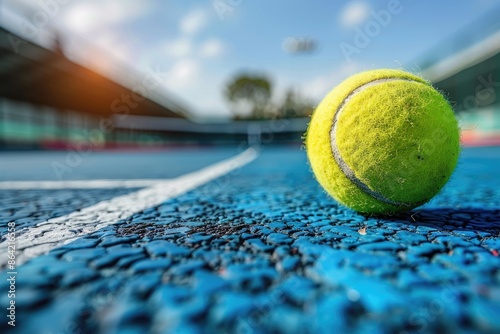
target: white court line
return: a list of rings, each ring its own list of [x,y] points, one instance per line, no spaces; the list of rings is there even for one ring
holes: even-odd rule
[[[0,181],[0,190],[14,190],[45,189],[95,189],[118,188],[137,188],[153,186],[161,182],[165,182],[165,179],[145,179],[123,180],[90,180],[58,181]]]
[[[164,180],[148,188],[100,202],[94,205],[61,217],[50,219],[31,228],[25,233],[16,238],[16,266],[23,264],[30,259],[47,253],[53,249],[69,243],[83,236],[94,232],[104,227],[111,225],[136,213],[151,207],[157,206],[168,200],[176,197],[243,166],[251,162],[257,157],[258,153],[255,149],[250,148],[235,157],[225,160],[202,169],[171,180]],[[8,243],[5,241],[0,244],[0,254],[4,254],[0,260],[0,268],[6,267],[8,259],[7,254]]]

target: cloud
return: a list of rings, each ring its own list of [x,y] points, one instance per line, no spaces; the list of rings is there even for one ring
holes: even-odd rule
[[[63,49],[66,55],[73,60],[109,76],[114,77],[118,75],[124,76],[122,65],[134,67],[137,51],[137,47],[132,38],[123,35],[120,25],[147,15],[153,9],[151,0],[138,1],[132,0],[74,0],[62,6],[60,16],[57,21],[58,30],[63,33]]]
[[[370,8],[369,4],[364,1],[355,1],[347,4],[342,11],[340,15],[340,21],[343,26],[348,27],[352,27],[357,25],[365,21],[368,17],[370,12]]]
[[[225,44],[217,38],[201,39],[195,35],[208,25],[208,13],[198,8],[189,12],[179,20],[179,34],[175,40],[163,42],[161,46],[163,56],[168,56],[173,63],[169,70],[169,74],[163,85],[165,89],[185,99],[187,103],[192,109],[192,114],[199,115],[228,116],[220,95],[220,87],[223,77],[220,73],[215,74],[210,72],[209,58],[213,59],[223,54],[225,50]]]
[[[343,64],[339,69],[327,74],[324,74],[305,81],[300,90],[305,96],[310,98],[317,102],[321,101],[326,94],[345,78],[359,71],[361,67],[356,63],[352,61]]]
[[[191,58],[197,56],[203,58],[212,58],[222,55],[225,47],[223,42],[217,39],[210,39],[202,43],[197,49],[197,54],[194,53],[194,43],[190,37],[184,36],[170,42],[167,42],[161,47],[164,55],[171,58],[178,59]]]
[[[221,88],[226,79],[225,74],[218,71],[210,71],[210,68],[203,67],[201,63],[191,58],[187,58],[176,62],[172,67],[168,68],[168,74],[162,84],[166,92],[173,94],[172,96],[178,96],[188,108],[191,114],[196,117],[201,118],[221,117],[226,118],[231,116],[225,105],[221,95]]]
[[[78,33],[83,33],[88,32],[103,24],[102,19],[102,14],[96,9],[96,5],[91,3],[79,3],[70,8],[67,12],[63,20],[66,26],[70,29]]]
[[[115,0],[104,0],[98,1],[95,0],[91,1],[78,1],[71,5],[64,13],[63,22],[65,26],[71,30],[80,34],[89,34],[110,26],[119,24],[125,21],[140,17],[148,13],[151,9],[151,5],[149,1]]]
[[[185,16],[181,19],[179,27],[182,33],[189,35],[193,35],[200,31],[201,29],[205,27],[208,22],[208,16],[205,10],[200,9],[196,9],[191,11]]]
[[[163,48],[165,54],[169,57],[175,58],[179,58],[188,56],[192,53],[192,49],[193,49],[191,40],[188,38],[179,38],[179,39],[166,43],[166,44]]]
[[[221,40],[215,39],[210,39],[203,43],[200,48],[200,55],[203,57],[216,57],[220,55],[224,52],[224,45]]]
[[[169,73],[167,84],[169,88],[174,86],[179,87],[184,87],[189,86],[194,83],[197,79],[198,74],[200,69],[198,62],[192,59],[183,59],[174,64]]]
[[[211,73],[211,61],[222,55],[226,48],[224,42],[216,38],[204,39],[196,35],[209,25],[209,13],[200,9],[195,9],[190,11],[178,21],[179,35],[172,41],[164,42],[161,47],[164,55],[174,60],[174,64],[170,67],[169,74],[163,85],[166,90],[184,99],[194,115],[198,116],[209,115],[213,117],[229,117],[228,112],[222,100],[220,91],[222,83],[225,78],[222,73]]]

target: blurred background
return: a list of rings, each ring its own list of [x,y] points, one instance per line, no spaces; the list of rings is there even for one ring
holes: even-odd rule
[[[129,148],[158,148],[175,146],[256,143],[300,143],[310,115],[317,104],[330,89],[347,77],[359,71],[384,67],[405,69],[420,74],[444,92],[454,106],[462,128],[462,143],[468,146],[500,145],[500,4],[494,0],[462,1],[420,1],[402,0],[378,1],[272,1],[220,0],[183,2],[144,0],[2,0],[0,4],[0,149],[67,149],[73,147],[91,149]]]

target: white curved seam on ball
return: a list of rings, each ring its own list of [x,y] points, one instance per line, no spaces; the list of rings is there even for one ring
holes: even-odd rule
[[[381,202],[397,206],[403,206],[410,207],[420,203],[407,203],[394,201],[371,189],[362,181],[356,176],[354,172],[343,159],[336,144],[336,128],[337,122],[347,103],[358,93],[368,88],[385,82],[398,81],[405,81],[425,84],[415,80],[400,78],[384,78],[382,79],[377,79],[364,84],[353,90],[342,102],[336,111],[333,118],[333,123],[330,132],[330,140],[331,148],[334,159],[341,170],[345,174],[347,178],[363,191],[363,192]]]

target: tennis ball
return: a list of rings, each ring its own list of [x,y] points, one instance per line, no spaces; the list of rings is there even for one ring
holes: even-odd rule
[[[370,214],[391,214],[410,210],[425,203],[437,194],[449,179],[457,163],[459,152],[459,128],[451,106],[448,102],[431,84],[420,77],[400,70],[380,69],[360,73],[349,78],[332,90],[317,107],[308,126],[305,142],[310,165],[318,181],[326,191],[340,203],[358,212]]]

